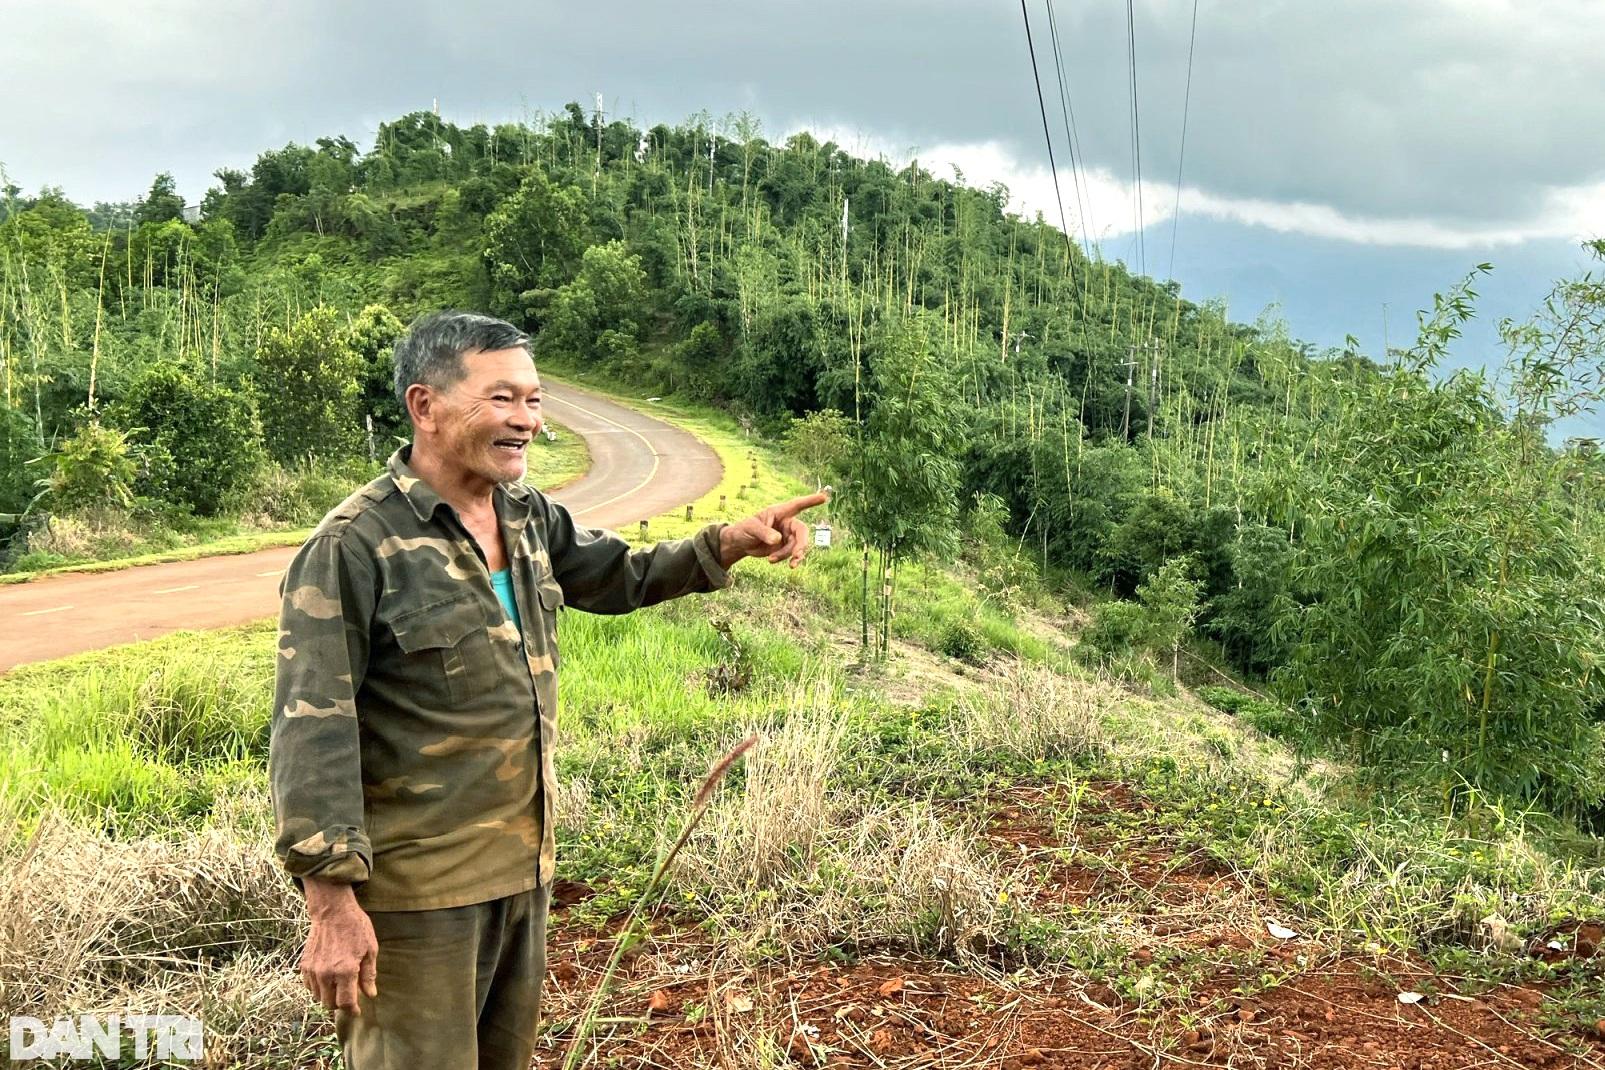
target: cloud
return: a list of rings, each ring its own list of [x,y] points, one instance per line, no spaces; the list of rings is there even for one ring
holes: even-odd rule
[[[1365,245],[1451,250],[1483,249],[1540,240],[1575,242],[1605,236],[1605,182],[1547,189],[1533,215],[1520,220],[1440,220],[1427,217],[1387,217],[1345,212],[1327,204],[1225,196],[1185,184],[1178,200],[1175,186],[1143,182],[1142,216],[1147,232],[1149,268],[1161,272],[1171,233],[1169,223],[1180,209],[1182,227],[1190,215],[1275,231]],[[999,182],[1008,188],[1010,208],[1029,218],[1038,214],[1054,225],[1062,220],[1050,168],[1021,162],[1010,147],[998,141],[896,147],[868,132],[826,127],[810,131],[858,155],[883,158],[899,169],[914,158],[939,177],[951,179],[960,174],[969,184],[985,187]],[[1138,210],[1134,184],[1102,167],[1080,176],[1080,190],[1069,167],[1060,167],[1058,180],[1066,225],[1073,236],[1106,245],[1130,238],[1137,229]]]
[[[217,166],[246,166],[262,149],[342,132],[366,145],[379,121],[439,102],[456,122],[511,119],[603,91],[609,110],[647,123],[747,108],[773,130],[816,127],[871,130],[877,144],[946,152],[974,181],[1004,180],[1025,204],[1057,219],[1019,9],[989,0],[783,0],[737,8],[726,0],[624,1],[602,7],[545,0],[459,0],[448,8],[418,0],[293,0],[254,6],[195,0],[56,0],[9,10],[0,45],[0,99],[30,103],[9,109],[0,158],[26,187],[59,182],[82,201],[139,195],[157,170],[174,170],[188,199],[198,200]],[[1605,4],[1597,0],[1257,0],[1253,4],[1201,0],[1188,118],[1181,229],[1188,215],[1355,242],[1448,248],[1598,233],[1605,161],[1594,132],[1605,125]],[[1084,211],[1074,200],[1045,0],[1027,0],[1072,226],[1124,243],[1134,230],[1124,5],[1054,2],[1057,32],[1085,170]],[[1156,230],[1173,212],[1192,0],[1136,0],[1136,37],[1142,126],[1143,198],[1152,262]]]

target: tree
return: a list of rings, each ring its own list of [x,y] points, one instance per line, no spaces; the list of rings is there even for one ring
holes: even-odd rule
[[[723,378],[718,372],[718,368],[728,354],[729,347],[715,322],[703,321],[695,324],[690,333],[675,349],[675,359],[683,373],[685,386],[688,392],[697,397],[710,399],[726,395]]]
[[[174,176],[168,172],[162,172],[156,176],[148,193],[136,211],[136,221],[141,224],[158,224],[170,221],[182,221],[185,204],[183,197],[177,193]]]
[[[826,409],[793,418],[783,437],[783,446],[787,455],[799,463],[805,472],[815,479],[816,489],[824,484],[830,472],[839,467],[852,448],[852,422],[834,409]]]
[[[25,511],[37,493],[36,484],[43,474],[41,465],[33,463],[40,459],[43,449],[36,435],[32,421],[26,413],[0,402],[0,513],[16,515]]]
[[[396,343],[406,332],[406,326],[385,305],[374,304],[363,307],[347,330],[347,341],[359,359],[362,369],[359,407],[364,416],[372,416],[375,435],[383,442],[408,433],[408,417],[395,396],[393,355]]]
[[[532,171],[522,184],[485,220],[485,261],[495,287],[493,297],[500,313],[524,321],[534,300],[526,297],[530,290],[552,290],[571,279],[584,253],[588,224],[585,202],[579,190],[571,186],[555,187],[542,171]]]
[[[611,242],[586,249],[576,278],[558,289],[537,342],[539,352],[558,354],[588,362],[618,362],[634,355],[641,328],[640,320],[645,304],[645,278],[639,258],[629,253],[623,242]]]
[[[183,506],[202,516],[217,515],[230,495],[244,485],[261,460],[262,430],[253,398],[193,376],[172,361],[150,365],[113,409],[111,415],[127,432],[128,442],[139,449],[146,464],[135,488],[143,495]]]
[[[285,465],[307,456],[347,457],[356,455],[361,441],[361,420],[357,408],[363,373],[361,358],[352,345],[344,320],[334,308],[320,305],[295,320],[288,328],[270,328],[257,354],[258,384],[263,390],[261,412],[265,443],[272,458]]]
[[[1191,502],[1163,488],[1141,498],[1105,541],[1098,553],[1101,562],[1100,577],[1108,582],[1115,593],[1130,595],[1170,558],[1188,551],[1193,546],[1195,517]]]
[[[1605,747],[1598,712],[1605,703],[1605,682],[1597,668],[1605,661],[1605,587],[1590,530],[1558,491],[1566,461],[1541,439],[1546,418],[1575,397],[1565,376],[1525,374],[1548,358],[1532,353],[1516,333],[1517,404],[1510,415],[1481,373],[1436,374],[1437,366],[1472,309],[1470,277],[1424,316],[1417,344],[1381,373],[1345,383],[1345,400],[1322,463],[1289,474],[1302,514],[1294,580],[1306,599],[1284,623],[1295,644],[1290,663],[1275,677],[1287,697],[1311,711],[1315,729],[1394,781],[1410,777],[1436,785],[1451,802],[1467,787],[1563,809],[1597,805],[1605,791]],[[1598,369],[1583,379],[1597,396]]]
[[[1290,648],[1286,637],[1278,625],[1294,608],[1291,591],[1295,550],[1284,531],[1259,522],[1240,526],[1229,549],[1232,583],[1211,600],[1206,630],[1219,640],[1234,664],[1250,673],[1263,674],[1284,663]]]
[[[1189,636],[1199,612],[1199,597],[1202,585],[1190,575],[1195,564],[1191,557],[1179,557],[1164,563],[1137,591],[1138,600],[1146,610],[1145,643],[1154,653],[1170,653],[1173,681],[1179,674],[1179,652],[1182,641]]]
[[[877,649],[883,657],[889,644],[896,566],[899,559],[954,547],[960,468],[954,455],[957,435],[953,411],[954,389],[944,363],[933,353],[923,320],[910,315],[883,326],[868,363],[870,384],[869,411],[854,453],[837,464],[837,472],[846,491],[836,500],[849,525],[865,546],[866,596],[869,549],[879,551],[881,587]],[[864,604],[864,639],[868,643],[869,601]]]

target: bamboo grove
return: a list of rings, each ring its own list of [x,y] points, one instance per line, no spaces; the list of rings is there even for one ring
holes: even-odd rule
[[[403,429],[388,390],[388,347],[408,319],[441,306],[490,310],[528,328],[540,360],[725,404],[791,440],[838,492],[836,508],[862,548],[863,644],[884,652],[895,627],[898,562],[958,552],[964,533],[1001,509],[1014,551],[1127,607],[1099,625],[1111,647],[1164,633],[1167,665],[1186,653],[1274,688],[1301,736],[1374,772],[1379,783],[1420,785],[1452,808],[1481,794],[1538,803],[1581,821],[1600,821],[1605,772],[1600,495],[1605,467],[1589,442],[1556,443],[1551,425],[1599,399],[1605,292],[1591,277],[1561,281],[1530,323],[1506,325],[1489,373],[1450,372],[1444,357],[1475,304],[1476,269],[1423,312],[1417,343],[1396,353],[1316,352],[1269,318],[1250,324],[1074,246],[1051,224],[1009,214],[1007,190],[861,158],[802,133],[772,145],[745,116],[642,129],[568,108],[522,122],[461,127],[421,112],[382,125],[370,152],[340,137],[264,152],[249,172],[221,170],[192,222],[165,175],[142,201],[83,211],[49,189],[32,198],[11,186],[0,210],[0,514],[10,515],[14,556],[47,516],[109,507],[167,518],[242,510],[282,473],[369,458]]]

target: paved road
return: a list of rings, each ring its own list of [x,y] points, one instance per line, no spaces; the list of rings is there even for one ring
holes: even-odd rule
[[[181,629],[212,628],[244,623],[277,614],[279,577],[297,548],[282,547],[245,554],[139,567],[102,574],[67,574],[0,588],[0,672],[17,665],[157,636]],[[584,437],[593,462],[587,475],[553,494],[585,525],[617,529],[668,511],[708,493],[723,475],[716,453],[688,433],[568,384],[543,377],[544,408],[554,420]]]

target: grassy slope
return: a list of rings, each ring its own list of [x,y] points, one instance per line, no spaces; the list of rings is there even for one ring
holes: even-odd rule
[[[618,618],[564,615],[559,809],[562,876],[597,891],[560,919],[563,954],[582,955],[644,880],[705,769],[723,748],[757,726],[767,741],[730,779],[676,869],[667,899],[713,963],[844,962],[877,947],[945,958],[966,970],[1104,984],[1164,1028],[1193,1020],[1208,971],[1228,970],[1242,991],[1266,995],[1340,954],[1359,955],[1385,973],[1396,956],[1425,947],[1447,973],[1413,982],[1424,987],[1539,980],[1547,987],[1540,1022],[1563,1030],[1605,1013],[1597,972],[1576,964],[1545,965],[1501,950],[1481,919],[1500,916],[1526,935],[1559,918],[1605,914],[1605,869],[1596,844],[1562,842],[1515,815],[1484,812],[1467,824],[1350,799],[1341,771],[1302,762],[1284,746],[1189,697],[1140,697],[1074,669],[1050,634],[1057,619],[1024,626],[955,571],[906,570],[899,658],[888,667],[855,665],[857,554],[836,547],[794,571],[745,562],[732,590]],[[26,1012],[47,1015],[94,1005],[138,1006],[165,989],[174,1006],[201,1010],[221,1051],[266,1051],[276,1066],[329,1048],[329,1031],[287,970],[296,949],[298,907],[267,861],[268,811],[262,767],[271,680],[272,627],[261,625],[198,636],[182,635],[17,671],[0,679],[0,777],[18,825],[1,858],[0,915],[24,922],[0,932],[0,970]],[[1205,868],[1225,891],[1192,907],[1264,939],[1263,918],[1271,915],[1309,935],[1298,959],[1269,970],[1259,958],[1172,939],[1154,893]],[[666,405],[663,412],[697,430],[726,457],[726,481],[684,519],[654,520],[653,537],[684,534],[715,512],[719,492],[752,507],[800,489],[761,447],[756,488],[740,432],[719,415]],[[987,639],[980,665],[936,654],[954,618],[982,622]],[[999,814],[1030,814],[1056,838],[999,851],[990,833]],[[1093,892],[1070,899],[1042,893],[1067,873],[1087,875]],[[194,965],[185,965],[190,945],[211,949]],[[40,824],[41,802],[67,811]]]
[[[298,545],[312,530],[306,527],[268,531],[239,531],[229,534],[219,534],[228,524],[237,529],[243,526],[239,521],[231,521],[221,525],[209,525],[193,544],[106,560],[74,562],[46,569],[0,573],[0,585],[28,582],[41,577],[71,572],[93,573],[115,571],[137,566],[251,552],[272,547]],[[555,422],[547,421],[559,436],[555,441],[538,440],[530,458],[530,479],[546,490],[557,489],[583,476],[590,468],[590,455],[581,438]]]

